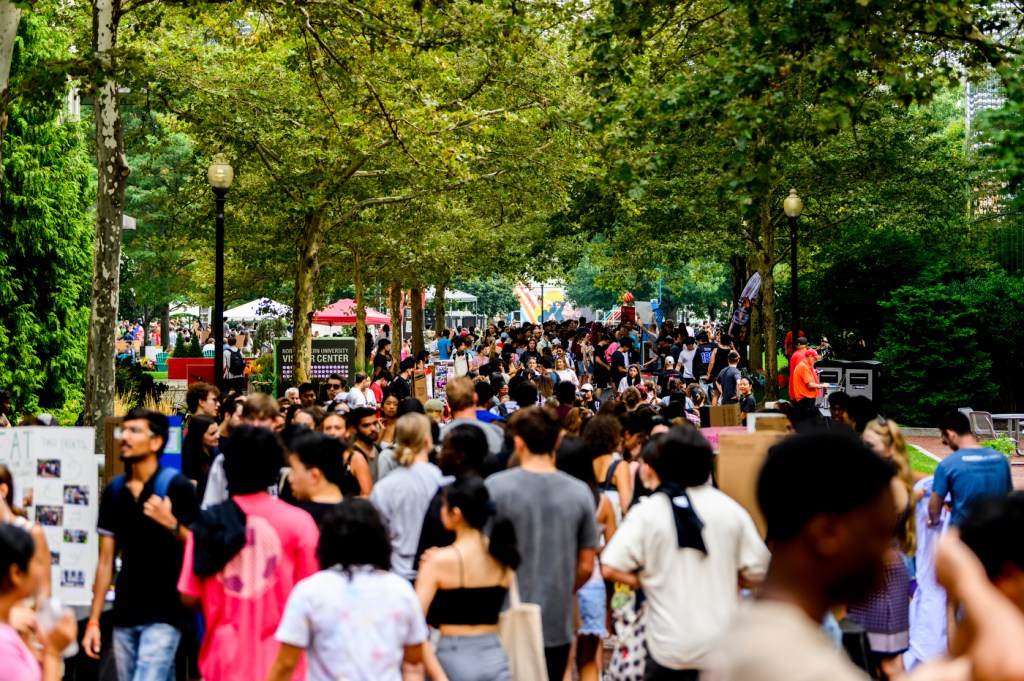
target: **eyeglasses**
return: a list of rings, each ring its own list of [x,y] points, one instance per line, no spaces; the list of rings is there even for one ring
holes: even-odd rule
[[[152,437],[156,437],[156,433],[151,430],[148,430],[144,428],[133,426],[127,427],[116,427],[113,432],[114,439],[120,439],[124,433],[143,434],[147,434]]]
[[[339,389],[341,388],[341,384],[339,383],[328,383],[327,385],[328,389]]]

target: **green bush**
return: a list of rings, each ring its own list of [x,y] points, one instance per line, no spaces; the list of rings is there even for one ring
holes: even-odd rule
[[[1009,456],[1016,454],[1016,444],[1012,439],[1005,437],[992,440],[985,441],[980,443],[983,447],[988,447]]]
[[[991,376],[992,362],[990,356],[978,347],[978,311],[971,300],[960,297],[946,283],[899,287],[881,307],[886,319],[876,357],[883,362],[886,372],[886,410],[891,416],[908,425],[932,425],[945,410],[992,403],[996,387]]]

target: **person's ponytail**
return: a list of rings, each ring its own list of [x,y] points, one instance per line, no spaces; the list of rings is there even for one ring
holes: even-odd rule
[[[489,553],[497,560],[504,565],[514,570],[518,568],[521,561],[521,557],[518,549],[516,535],[514,527],[508,518],[494,521],[489,543]]]

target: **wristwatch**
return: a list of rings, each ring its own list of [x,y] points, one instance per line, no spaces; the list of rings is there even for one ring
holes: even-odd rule
[[[170,532],[174,535],[178,535],[180,528],[180,521],[176,520],[174,525],[170,528]]]

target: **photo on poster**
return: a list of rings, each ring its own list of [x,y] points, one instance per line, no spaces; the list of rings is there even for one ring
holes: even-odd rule
[[[37,477],[44,478],[60,478],[62,474],[61,460],[57,459],[40,459],[37,463]]]
[[[63,534],[63,539],[64,543],[79,544],[86,544],[88,540],[88,531],[79,529],[64,529]]]
[[[60,551],[51,550],[50,553],[51,566],[60,566]]]
[[[81,570],[61,570],[61,586],[70,587],[85,587],[85,573]]]
[[[89,495],[88,486],[82,485],[64,485],[64,503],[70,505],[80,505],[87,506],[89,503]]]
[[[63,525],[63,506],[48,506],[40,505],[36,506],[35,521],[39,524],[45,526],[51,526],[58,527]]]

